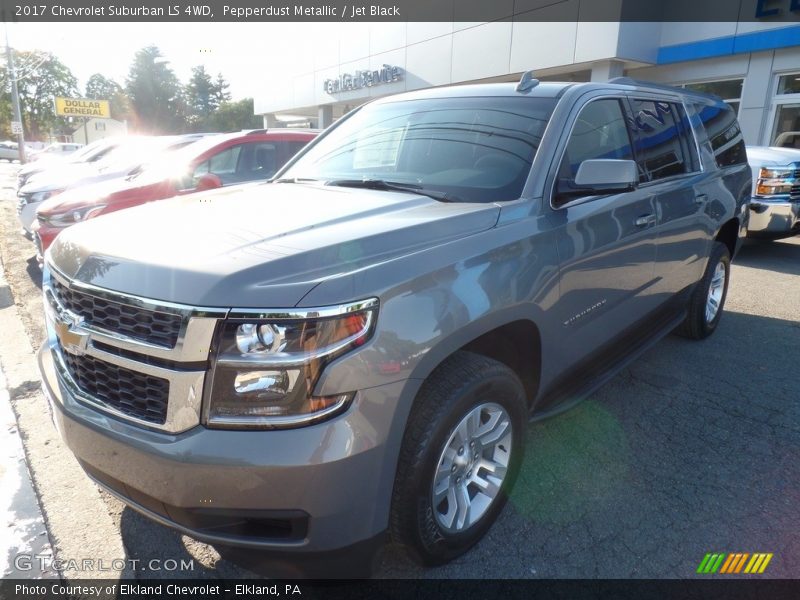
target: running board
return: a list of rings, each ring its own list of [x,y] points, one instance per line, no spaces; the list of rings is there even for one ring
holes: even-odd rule
[[[683,322],[688,312],[684,309],[677,313],[671,312],[657,321],[654,328],[635,327],[630,334],[624,334],[619,338],[596,352],[588,359],[581,362],[565,376],[560,377],[558,383],[537,404],[553,407],[540,411],[533,410],[529,422],[539,422],[572,409],[614,377],[622,370],[659,342]],[[574,373],[584,373],[579,378]]]

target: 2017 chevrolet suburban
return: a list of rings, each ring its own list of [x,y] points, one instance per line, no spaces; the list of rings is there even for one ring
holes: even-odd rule
[[[288,163],[270,183],[176,198],[113,214],[66,229],[46,254],[44,289],[49,339],[39,355],[44,384],[60,433],[90,476],[142,514],[197,538],[221,545],[274,551],[286,557],[380,544],[386,533],[423,564],[441,564],[465,552],[485,534],[502,509],[520,467],[527,421],[566,409],[663,336],[676,329],[691,339],[704,339],[719,326],[730,277],[730,262],[746,232],[751,183],[744,143],[733,109],[714,97],[622,79],[606,83],[540,83],[527,74],[517,83],[431,89],[376,100],[349,113]]]

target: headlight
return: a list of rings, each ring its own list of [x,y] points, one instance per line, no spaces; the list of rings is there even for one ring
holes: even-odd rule
[[[331,417],[346,409],[353,397],[353,392],[321,397],[312,394],[323,368],[333,360],[368,341],[373,334],[379,301],[374,298],[333,309],[323,309],[296,316],[290,312],[265,315],[253,314],[253,318],[230,318],[221,323],[217,333],[217,353],[214,363],[212,384],[208,388],[204,405],[205,425],[218,428],[283,428],[303,426]]]
[[[34,203],[38,203],[48,199],[59,194],[65,190],[59,189],[57,190],[52,190],[37,192],[31,194],[29,202]]]
[[[763,196],[786,195],[791,193],[793,187],[796,183],[795,175],[796,171],[791,165],[784,167],[774,167],[770,168],[762,167],[759,172],[759,178],[756,184],[756,196]]]
[[[794,168],[787,166],[785,167],[776,167],[770,168],[762,167],[759,172],[759,178],[764,179],[778,179],[789,178],[794,175]]]
[[[57,227],[67,227],[76,223],[87,220],[96,216],[107,206],[105,205],[95,205],[87,207],[73,210],[67,212],[49,215],[44,218],[44,221],[50,225]]]

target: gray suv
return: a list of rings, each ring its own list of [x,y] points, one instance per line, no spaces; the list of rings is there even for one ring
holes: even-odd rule
[[[76,225],[60,234],[46,257],[44,289],[49,339],[40,354],[40,366],[57,427],[89,475],[135,510],[193,537],[226,547],[264,550],[291,561],[306,556],[337,556],[344,548],[375,548],[385,534],[424,565],[442,564],[464,553],[485,534],[502,509],[521,465],[527,422],[566,410],[673,329],[695,340],[712,334],[720,322],[733,258],[746,231],[751,180],[742,136],[733,109],[714,97],[623,79],[605,83],[540,83],[527,74],[520,83],[439,88],[379,99],[349,113],[288,163],[273,181],[149,204]]]

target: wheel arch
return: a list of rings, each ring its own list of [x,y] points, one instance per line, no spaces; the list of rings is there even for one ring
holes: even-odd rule
[[[520,308],[516,308],[491,315],[482,320],[472,322],[452,335],[441,340],[428,351],[425,356],[416,366],[411,375],[412,379],[425,380],[449,357],[460,351],[467,351],[493,359],[506,365],[515,372],[523,384],[530,408],[539,392],[541,379],[542,334],[540,328],[532,317]]]
[[[738,217],[733,217],[721,225],[715,236],[714,240],[725,244],[729,251],[731,259],[735,256],[738,248],[740,225]]]

